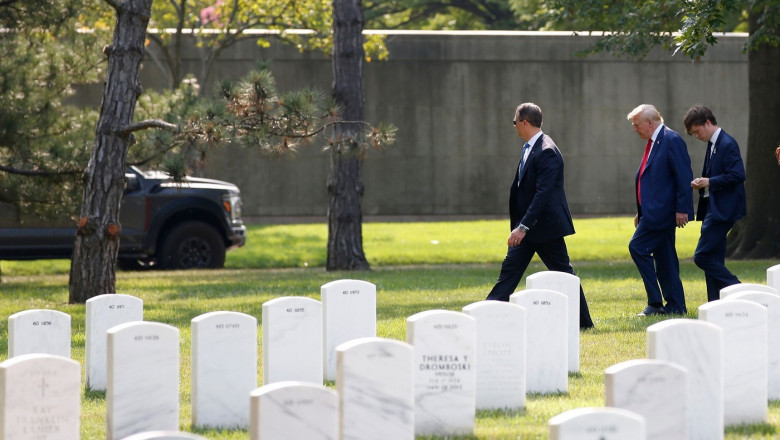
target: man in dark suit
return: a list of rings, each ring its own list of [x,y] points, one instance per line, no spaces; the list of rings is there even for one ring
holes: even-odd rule
[[[643,316],[662,314],[687,314],[684,292],[679,273],[679,263],[675,247],[675,227],[684,227],[693,216],[692,192],[689,188],[692,177],[691,164],[686,144],[678,134],[664,125],[662,116],[653,105],[641,104],[627,115],[639,137],[647,141],[645,152],[635,178],[637,210],[634,223],[636,229],[629,243],[629,251],[642,277],[647,295],[647,307],[638,315]]]
[[[508,301],[510,296],[514,292],[534,254],[538,255],[549,270],[576,275],[570,263],[564,237],[575,233],[572,220],[564,190],[564,165],[562,155],[553,140],[542,132],[542,110],[534,103],[523,103],[516,108],[513,122],[518,136],[528,141],[523,148],[519,166],[515,170],[510,192],[509,207],[511,232],[507,242],[508,250],[497,282],[488,296],[488,300]],[[580,286],[580,329],[593,327],[584,293]]]
[[[699,190],[699,199],[696,220],[702,221],[701,234],[694,256],[694,263],[705,272],[708,301],[718,300],[720,296],[720,289],[741,282],[725,266],[726,236],[737,220],[746,215],[746,201],[744,183],[746,177],[743,163],[737,141],[718,126],[712,111],[707,106],[697,105],[689,109],[684,118],[684,124],[688,133],[708,144],[701,176],[690,183],[692,188]]]

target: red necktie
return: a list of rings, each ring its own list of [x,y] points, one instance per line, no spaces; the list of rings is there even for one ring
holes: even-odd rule
[[[648,139],[646,147],[640,167],[638,180],[637,181],[637,199],[641,206],[641,177],[643,173],[648,159],[652,144],[652,139]]]

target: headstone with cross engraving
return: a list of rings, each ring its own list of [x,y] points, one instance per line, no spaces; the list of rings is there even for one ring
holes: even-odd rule
[[[48,440],[80,440],[80,426],[81,378],[80,366],[77,362],[65,357],[46,354],[27,354],[14,357],[0,363],[0,440],[23,439]]]

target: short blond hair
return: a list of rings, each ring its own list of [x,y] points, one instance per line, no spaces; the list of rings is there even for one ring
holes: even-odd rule
[[[654,120],[659,121],[662,125],[664,122],[663,118],[659,111],[653,105],[647,104],[641,104],[628,113],[627,118],[630,121],[634,121],[633,120],[638,114],[642,118],[646,120]]]

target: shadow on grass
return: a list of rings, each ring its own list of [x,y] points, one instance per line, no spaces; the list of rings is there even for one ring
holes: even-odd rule
[[[510,417],[520,417],[525,416],[527,412],[526,408],[506,408],[504,409],[479,409],[476,414],[478,418],[483,419],[487,418],[492,419],[496,419]]]
[[[86,401],[104,401],[106,397],[106,390],[85,390],[84,397]]]

